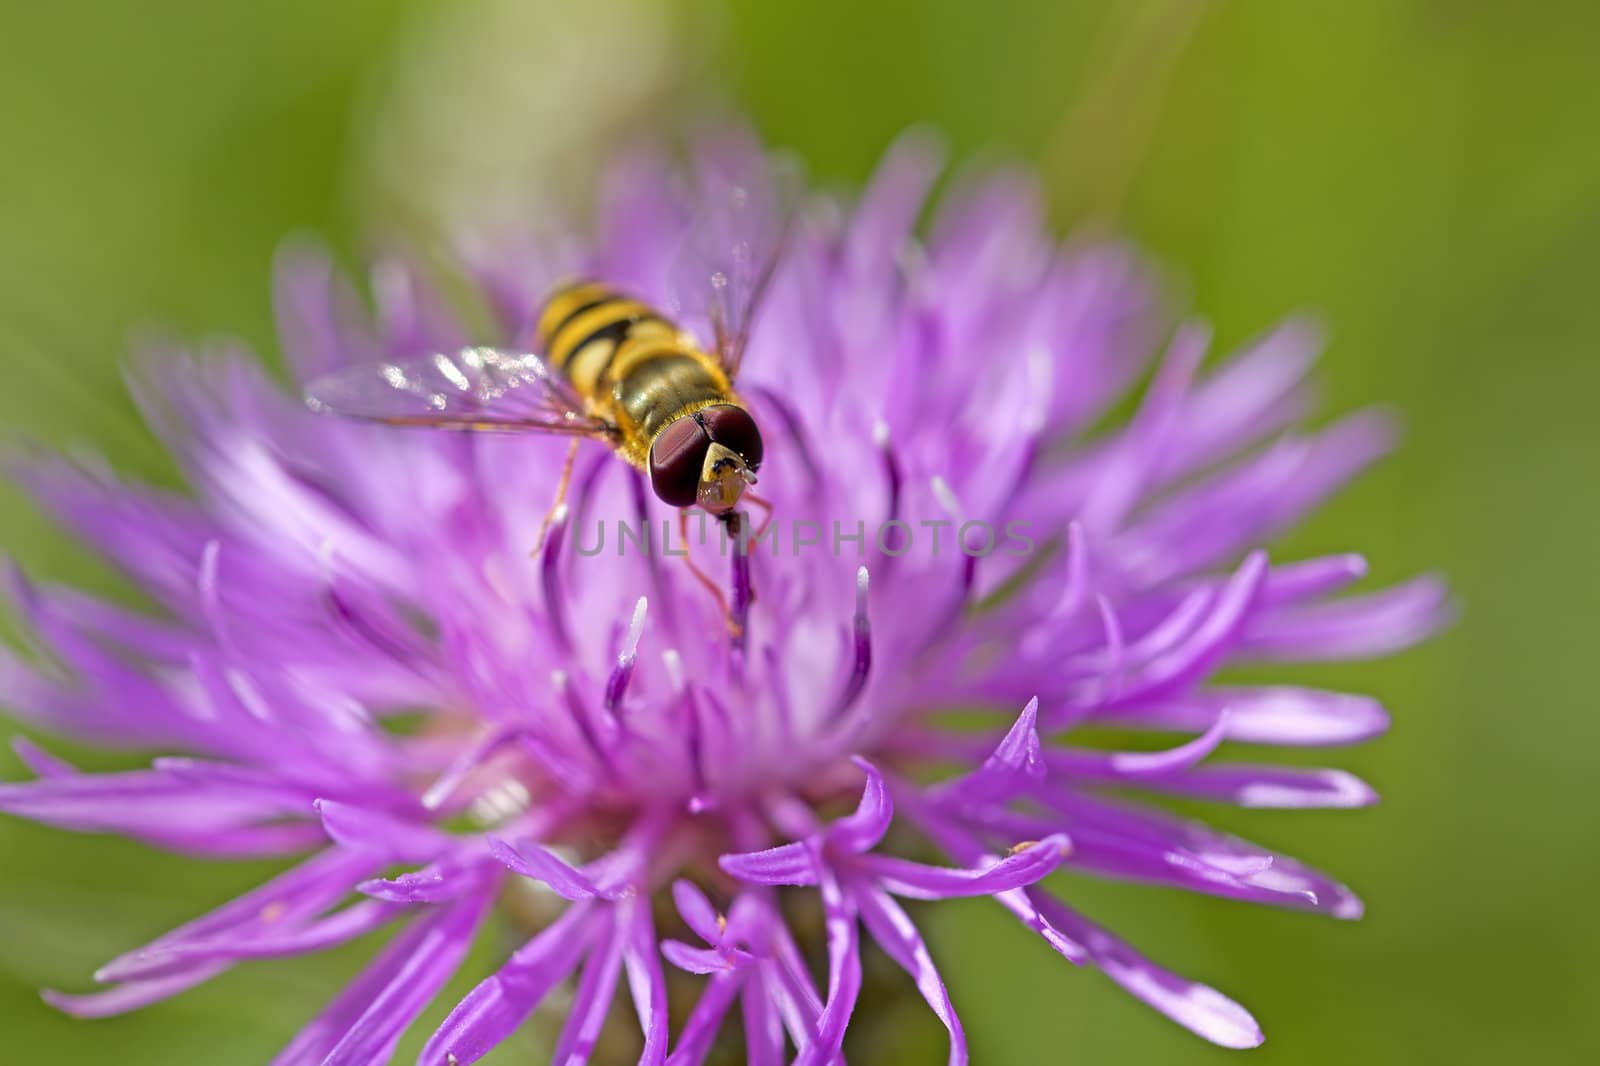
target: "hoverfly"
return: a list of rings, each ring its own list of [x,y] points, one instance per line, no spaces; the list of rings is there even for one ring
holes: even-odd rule
[[[564,283],[545,299],[534,321],[533,352],[475,347],[404,362],[354,368],[313,381],[305,395],[311,409],[382,424],[483,432],[548,433],[574,437],[540,541],[564,500],[581,439],[597,439],[646,476],[659,499],[680,509],[680,528],[686,540],[688,511],[696,506],[730,524],[742,497],[771,509],[750,491],[765,454],[761,433],[734,388],[755,313],[777,267],[792,216],[789,200],[777,204],[778,187],[726,186],[702,191],[709,206],[692,227],[674,274],[681,302],[709,322],[714,340],[709,350],[666,314],[597,280]]]

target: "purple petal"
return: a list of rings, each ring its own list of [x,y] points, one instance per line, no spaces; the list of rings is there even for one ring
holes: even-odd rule
[[[827,999],[818,1023],[816,1042],[803,1050],[796,1060],[797,1066],[810,1066],[830,1062],[840,1053],[845,1033],[861,987],[862,973],[855,905],[831,872],[823,869],[820,881],[820,891],[825,920],[829,967]]]
[[[306,810],[304,792],[286,785],[271,788],[197,787],[166,771],[153,770],[47,777],[19,784],[0,784],[0,810],[37,821],[82,831],[110,831],[154,837],[189,834],[240,827]]]
[[[1044,775],[1045,769],[1041,759],[1041,747],[1037,727],[1038,698],[1034,697],[1026,706],[992,755],[986,760],[983,770],[1004,770],[1023,773],[1027,777],[1038,779]]]
[[[717,862],[726,873],[745,882],[770,885],[813,885],[819,881],[812,850],[804,842],[795,842],[760,851],[722,855]]]
[[[1173,338],[1131,424],[1109,456],[1100,465],[1099,479],[1080,510],[1078,518],[1089,531],[1109,531],[1117,528],[1150,486],[1158,457],[1170,451],[1183,401],[1210,343],[1210,329],[1201,322],[1185,322]]]
[[[0,565],[0,586],[13,602],[29,606],[32,614],[46,613],[74,632],[90,634],[109,645],[118,646],[150,662],[171,665],[182,664],[193,650],[193,635],[180,626],[172,624],[152,614],[128,609],[66,587],[33,585],[18,566],[8,561]],[[4,459],[0,457],[0,469],[5,469]]]
[[[1365,411],[1338,423],[1311,439],[1286,438],[1255,457],[1178,492],[1155,507],[1136,526],[1119,536],[1118,559],[1143,584],[1154,585],[1213,567],[1291,523],[1392,447],[1395,431],[1389,418]]]
[[[984,868],[968,869],[936,867],[884,855],[867,856],[862,861],[884,889],[897,895],[920,899],[937,899],[994,894],[1032,884],[1047,875],[1063,862],[1070,851],[1069,840],[1064,834],[1056,834],[1029,845]]]
[[[1223,711],[1204,733],[1177,747],[1158,752],[1097,752],[1080,749],[1051,750],[1042,757],[1051,771],[1069,780],[1125,781],[1145,783],[1152,779],[1163,779],[1191,768],[1213,753],[1229,732],[1227,713]]]
[[[1228,803],[1247,808],[1285,809],[1350,808],[1370,806],[1378,801],[1378,794],[1358,777],[1341,770],[1228,764],[1201,767],[1186,773],[1144,782],[1143,787],[1166,794]]]
[[[925,130],[915,129],[899,137],[888,149],[859,200],[848,233],[844,254],[849,269],[872,285],[881,284],[880,272],[890,269],[910,235],[930,189],[943,166],[944,150],[939,140]]]
[[[871,886],[864,886],[854,894],[862,919],[873,938],[893,960],[915,980],[918,989],[950,1035],[949,1066],[960,1066],[969,1060],[964,1032],[936,966],[914,923],[888,893]]]
[[[615,907],[606,915],[610,926],[601,932],[599,942],[585,964],[580,982],[551,1060],[553,1066],[579,1066],[587,1062],[593,1051],[613,1000],[626,942],[626,935]]]
[[[480,983],[456,1006],[427,1043],[418,1061],[426,1066],[444,1066],[448,1063],[468,1064],[482,1058],[519,1027],[556,984],[571,974],[598,933],[601,917],[585,902],[568,908],[561,917],[512,955],[496,974]]]
[[[1380,704],[1368,697],[1285,686],[1250,688],[1216,688],[1179,697],[1169,702],[1116,709],[1101,716],[1105,722],[1119,726],[1201,732],[1211,728],[1225,710],[1228,716],[1228,737],[1239,742],[1293,746],[1320,746],[1357,743],[1387,731],[1390,719]]]
[[[784,1024],[770,991],[767,975],[758,971],[747,978],[741,999],[746,1048],[746,1066],[783,1066],[785,1055]]]
[[[1150,842],[1126,839],[1116,833],[1093,827],[1078,826],[1073,830],[1076,850],[1072,858],[1072,867],[1119,880],[1163,885],[1194,892],[1264,904],[1316,910],[1322,906],[1322,898],[1302,879],[1277,877],[1273,870],[1273,858],[1265,854],[1200,852],[1173,844],[1164,849]]]
[[[602,891],[592,880],[548,850],[533,842],[525,842],[519,846],[514,846],[492,835],[485,838],[488,849],[495,859],[514,873],[542,882],[563,899],[574,901],[600,896],[611,898],[616,894]]]
[[[427,862],[449,846],[449,837],[426,824],[401,819],[390,814],[328,799],[319,799],[314,804],[329,837],[342,846],[353,850],[366,851],[397,862]]]
[[[526,730],[507,727],[488,731],[476,744],[461,750],[441,775],[431,783],[419,801],[425,809],[432,811],[440,809],[466,779],[492,757],[508,745],[525,737]]]
[[[1247,623],[1253,606],[1268,570],[1266,554],[1260,551],[1251,553],[1217,594],[1208,614],[1185,640],[1141,669],[1137,680],[1118,697],[1119,703],[1151,698],[1179,689],[1203,676],[1231,650],[1234,640]]]
[[[166,832],[158,830],[126,830],[123,835],[173,852],[213,859],[283,858],[302,854],[327,843],[323,834],[316,825],[307,824],[275,824],[193,832]]]
[[[825,833],[829,844],[848,853],[860,854],[870,850],[878,844],[887,832],[893,817],[893,803],[881,773],[867,760],[855,757],[852,761],[867,775],[862,795],[855,812],[833,823]]]
[[[44,1001],[62,1012],[77,1018],[104,1018],[139,1009],[168,998],[206,981],[227,969],[227,965],[213,965],[157,978],[128,982],[106,991],[87,995],[74,995],[47,989],[40,993]]]
[[[994,751],[977,770],[939,786],[932,794],[937,798],[960,804],[1000,802],[1022,793],[1030,784],[1043,778],[1047,769],[1037,728],[1038,702],[1037,696],[1030,700]]]
[[[1164,308],[1150,269],[1128,248],[1108,242],[1064,253],[1053,276],[1048,307],[1046,345],[1059,355],[1062,365],[1061,378],[1072,382],[1073,387],[1054,389],[1052,423],[1063,436],[1081,428],[1084,423],[1117,397],[1143,371],[1166,327]]]
[[[353,904],[324,918],[305,924],[278,922],[262,933],[221,936],[214,939],[199,939],[173,945],[159,952],[113,971],[108,967],[96,972],[97,979],[106,980],[114,972],[117,980],[135,979],[140,980],[203,968],[210,972],[213,964],[303,954],[324,950],[360,937],[393,921],[402,912],[400,905],[370,900]]]
[[[330,848],[249,892],[135,950],[113,959],[95,974],[99,981],[119,981],[156,976],[179,966],[186,968],[196,961],[211,962],[204,955],[208,949],[223,955],[228,947],[268,939],[275,932],[295,929],[299,921],[318,913],[347,895],[355,881],[373,870],[378,863],[373,857]]]
[[[725,950],[693,947],[673,939],[668,939],[661,942],[661,952],[676,967],[691,973],[708,974],[732,970],[752,958],[749,954],[739,949]]]
[[[69,777],[78,773],[77,769],[70,764],[51,755],[25,737],[17,736],[11,739],[12,750],[28,769],[40,778],[56,778]]]
[[[1262,604],[1273,606],[1297,602],[1324,595],[1343,588],[1365,576],[1368,571],[1367,559],[1357,554],[1343,554],[1286,564],[1275,565],[1268,577],[1262,596]]]
[[[1275,905],[1312,909],[1348,921],[1362,916],[1361,900],[1344,885],[1292,859],[1208,827],[1155,810],[1065,793],[1046,797],[1048,802],[1066,815],[1076,849],[1070,860],[1073,865],[1094,869],[1112,876],[1171,884],[1197,891]]]
[[[274,1060],[274,1066],[297,1066],[322,1063],[326,1066],[361,1066],[388,1059],[404,1030],[450,977],[469,947],[477,924],[492,898],[494,882],[489,882],[480,892],[426,913],[386,946],[376,959]]]
[[[678,1043],[667,1060],[668,1066],[699,1066],[710,1052],[727,1011],[743,986],[745,977],[742,973],[724,972],[715,975],[707,982],[695,1006],[678,1035]],[[761,996],[762,1000],[770,1004],[769,997]]]
[[[480,884],[486,868],[476,850],[451,855],[422,869],[401,874],[391,879],[375,879],[366,881],[357,886],[360,892],[378,899],[401,903],[438,903],[458,898]]]
[[[1381,656],[1411,646],[1447,625],[1453,614],[1446,587],[1435,577],[1422,577],[1384,591],[1311,606],[1292,607],[1265,613],[1247,629],[1241,647],[1242,653],[1296,661],[1314,661]]]
[[[1088,954],[1085,948],[1049,923],[1034,905],[1026,889],[1017,889],[995,894],[994,898],[1045,941],[1048,946],[1074,965],[1081,965],[1088,961]]]
[[[661,1066],[667,1055],[669,1021],[666,981],[657,947],[649,896],[634,896],[621,903],[628,925],[623,960],[631,996],[644,1038],[644,1046],[639,1060],[640,1066]]]
[[[304,381],[346,366],[378,362],[383,356],[377,344],[365,329],[359,297],[344,279],[338,275],[325,249],[307,242],[290,242],[280,251],[274,270],[274,302],[281,341],[299,380]]]
[[[1244,1008],[1207,986],[1191,982],[1153,964],[1124,943],[1047,894],[1032,889],[1028,894],[1050,921],[1086,946],[1098,967],[1131,994],[1208,1041],[1229,1048],[1257,1047],[1264,1040],[1259,1026]]]
[[[952,814],[925,801],[904,800],[903,804],[909,811],[910,820],[953,859],[975,866],[988,866],[999,860],[987,852],[981,841],[967,824],[964,816]],[[1075,965],[1082,964],[1087,958],[1085,950],[1052,926],[1037,910],[1022,889],[1012,889],[994,894],[995,899],[1044,940],[1049,946]]]
[[[823,1006],[806,960],[773,902],[746,896],[740,897],[751,913],[747,915],[735,912],[735,920],[750,918],[740,923],[741,932],[745,932],[748,924],[755,948],[771,958],[761,967],[767,996],[772,999],[796,1048],[804,1048],[815,1042]]]
[[[377,322],[390,358],[414,358],[429,352],[458,350],[469,342],[467,332],[435,287],[424,282],[417,263],[407,257],[391,255],[378,260],[372,267],[370,284],[377,304]]]
[[[1281,325],[1247,351],[1231,359],[1190,394],[1173,437],[1173,444],[1157,458],[1163,482],[1177,475],[1204,468],[1289,425],[1302,414],[1306,405],[1302,383],[1323,340],[1312,323],[1292,320]]]
[[[702,891],[692,882],[680,878],[672,885],[672,893],[678,912],[688,926],[708,944],[721,944],[725,929],[715,909]]]

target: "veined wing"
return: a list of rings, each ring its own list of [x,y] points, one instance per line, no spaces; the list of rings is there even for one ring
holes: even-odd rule
[[[543,432],[608,437],[615,432],[610,423],[584,413],[581,398],[536,355],[477,346],[452,353],[438,353],[412,361],[371,365],[333,374],[314,381],[306,391],[306,402],[312,409],[372,422],[486,432]]]
[[[697,211],[673,271],[674,292],[680,313],[708,321],[712,330],[716,356],[731,380],[738,372],[753,322],[783,254],[798,209],[801,185],[797,171],[791,166],[771,164],[758,150],[745,151],[741,144],[704,155],[695,188]]]

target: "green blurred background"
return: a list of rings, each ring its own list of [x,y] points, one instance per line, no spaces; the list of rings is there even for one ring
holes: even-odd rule
[[[1404,415],[1406,447],[1291,537],[1284,554],[1354,547],[1369,553],[1379,581],[1439,568],[1459,591],[1464,619],[1436,643],[1391,661],[1302,670],[1305,679],[1378,694],[1396,716],[1391,736],[1327,758],[1374,781],[1385,801],[1367,812],[1213,812],[1217,822],[1336,871],[1368,899],[1368,919],[1355,925],[1140,888],[1072,882],[1073,898],[1158,958],[1248,1004],[1269,1034],[1258,1063],[1600,1062],[1600,928],[1591,899],[1600,871],[1600,818],[1593,766],[1600,725],[1589,676],[1600,619],[1597,391],[1600,387],[1600,75],[1600,4],[1385,0],[1339,3],[892,2],[665,6],[646,0],[595,0],[567,9],[510,0],[24,3],[6,0],[0,44],[0,417],[8,431],[106,451],[130,474],[171,482],[171,466],[131,413],[117,370],[129,329],[154,321],[192,335],[228,330],[271,352],[268,263],[283,234],[311,228],[355,253],[373,233],[522,197],[531,186],[570,196],[610,142],[708,98],[733,102],[826,181],[859,183],[891,136],[916,120],[942,128],[960,155],[1023,158],[1042,169],[1060,227],[1108,221],[1141,242],[1229,343],[1307,307],[1334,327],[1322,373],[1331,410],[1384,402]],[[309,960],[246,966],[191,994],[129,1018],[73,1023],[38,1003],[38,985],[81,988],[96,964],[257,882],[270,867],[181,860],[108,838],[74,837],[0,820],[0,1061],[47,1063],[263,1062],[360,964],[371,944]],[[1068,968],[993,907],[957,904],[928,919],[978,1062],[1210,1063],[1227,1057],[1128,999],[1096,973]],[[116,581],[6,488],[0,490],[0,542],[33,571],[114,590]],[[943,1034],[910,1008],[895,1043],[863,1051],[857,1061],[943,1062]],[[495,1061],[529,1061],[531,1044]]]

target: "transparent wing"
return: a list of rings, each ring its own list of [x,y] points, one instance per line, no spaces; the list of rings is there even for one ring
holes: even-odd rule
[[[379,423],[489,432],[541,432],[610,437],[615,427],[583,412],[581,398],[536,355],[480,347],[435,354],[410,362],[376,364],[336,373],[312,382],[305,394],[311,409]]]
[[[673,271],[672,283],[679,314],[687,320],[702,320],[710,326],[716,355],[731,379],[737,374],[755,317],[782,256],[797,213],[801,186],[798,171],[793,165],[770,162],[759,149],[741,144],[720,145],[703,154],[695,179],[696,212]]]

